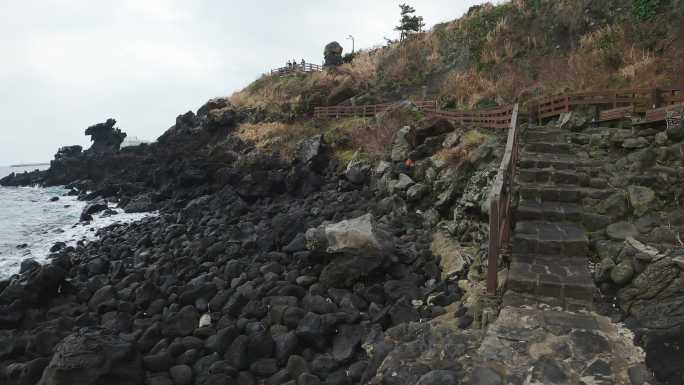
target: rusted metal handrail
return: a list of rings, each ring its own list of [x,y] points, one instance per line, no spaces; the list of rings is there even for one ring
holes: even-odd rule
[[[519,106],[517,102],[512,108],[510,116],[510,123],[505,150],[501,163],[489,194],[489,242],[487,276],[487,293],[495,296],[498,284],[498,263],[503,247],[509,243],[511,227],[511,203],[513,182],[518,155],[518,144],[519,132],[517,123]]]

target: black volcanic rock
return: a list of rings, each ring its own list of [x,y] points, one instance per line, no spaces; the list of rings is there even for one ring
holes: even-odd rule
[[[141,358],[134,345],[117,336],[104,334],[100,331],[90,330],[84,330],[69,336],[62,341],[44,372],[38,384],[43,385],[92,385],[109,383],[123,385],[137,385],[143,382],[144,372],[142,367]]]
[[[127,135],[118,128],[115,128],[116,120],[111,118],[103,123],[99,123],[89,127],[85,131],[85,135],[90,136],[93,143],[91,147],[87,152],[98,153],[109,153],[118,151],[121,144]]]

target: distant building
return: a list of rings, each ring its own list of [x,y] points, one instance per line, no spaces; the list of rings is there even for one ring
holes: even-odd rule
[[[133,136],[130,136],[125,138],[121,145],[121,148],[133,146],[137,146],[141,144],[145,144],[150,142],[148,141],[142,140],[137,137]]]

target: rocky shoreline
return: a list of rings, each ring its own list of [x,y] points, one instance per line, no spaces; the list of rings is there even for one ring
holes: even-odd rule
[[[98,240],[73,247],[54,247],[50,265],[25,260],[19,274],[0,284],[0,382],[21,385],[46,384],[289,384],[491,384],[502,379],[496,372],[477,365],[486,326],[498,308],[483,296],[484,257],[487,252],[487,192],[496,172],[503,143],[500,133],[479,131],[429,117],[399,129],[386,159],[367,160],[357,156],[343,163],[322,134],[301,139],[292,157],[263,151],[237,134],[237,128],[249,114],[235,108],[224,98],[182,115],[156,143],[119,149],[123,135],[111,120],[87,129],[97,145],[84,152],[80,147],[61,148],[48,170],[11,176],[0,180],[2,185],[65,184],[81,199],[89,201],[81,219],[87,221],[115,203],[131,213],[158,210],[160,215],[99,230]],[[682,125],[665,131],[592,128],[579,116],[561,118],[561,127],[584,159],[594,159],[590,182],[610,194],[587,197],[591,268],[602,297],[595,300],[597,312],[629,326],[646,352],[646,362],[664,383],[676,383],[681,374],[681,270],[681,215]],[[394,114],[413,107],[403,102],[385,113]]]
[[[479,322],[477,309],[463,306],[478,289],[458,281],[477,276],[486,241],[486,214],[481,209],[498,162],[496,154],[502,143],[494,137],[480,145],[454,168],[434,153],[459,145],[459,130],[446,121],[427,119],[397,138],[392,153],[413,163],[354,160],[345,166],[335,159],[322,135],[303,140],[292,160],[261,152],[232,133],[243,115],[222,98],[179,117],[174,125],[156,143],[118,150],[122,137],[112,120],[88,129],[96,144],[87,151],[74,147],[60,149],[49,171],[11,176],[0,181],[3,185],[66,184],[83,199],[115,202],[130,212],[159,210],[161,215],[100,230],[98,241],[56,250],[47,266],[25,260],[20,274],[0,283],[0,379],[7,384],[274,384],[416,383],[435,384],[444,379],[466,378],[468,368],[456,363],[447,369],[422,365],[404,379],[391,380],[382,374],[391,351],[384,334],[408,323],[447,317],[459,331]],[[82,219],[104,207],[89,205]]]

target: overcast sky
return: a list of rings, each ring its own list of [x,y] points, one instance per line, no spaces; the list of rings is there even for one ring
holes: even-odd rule
[[[344,38],[350,34],[355,36],[357,49],[384,43],[383,37],[397,38],[394,28],[399,17],[399,1],[387,0],[302,1],[292,0],[233,1],[229,0],[0,0],[0,165],[50,160],[59,146],[74,144],[90,146],[83,132],[86,127],[111,117],[117,119],[119,127],[130,135],[153,141],[173,124],[177,115],[197,108],[211,97],[226,96],[247,85],[261,74],[294,58],[320,63],[325,43],[337,40],[350,52],[352,43]],[[459,17],[472,5],[483,1],[416,0],[410,2],[424,18],[428,26]]]

